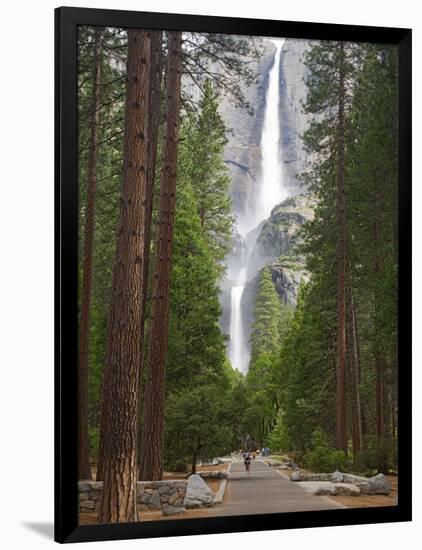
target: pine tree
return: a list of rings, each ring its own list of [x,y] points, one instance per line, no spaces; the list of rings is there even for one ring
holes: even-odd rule
[[[91,474],[89,458],[88,429],[88,364],[89,342],[89,330],[91,311],[92,279],[95,217],[95,208],[97,173],[97,152],[98,132],[101,73],[101,46],[102,30],[99,26],[94,32],[93,43],[92,78],[92,93],[89,122],[90,129],[87,177],[87,195],[85,219],[83,250],[83,266],[80,303],[81,307],[79,322],[78,379],[78,479],[91,479]]]
[[[175,212],[177,156],[181,81],[181,32],[168,32],[168,56],[167,63],[165,117],[166,124],[163,148],[160,187],[160,201],[158,213],[157,247],[155,273],[153,283],[153,299],[149,349],[149,370],[146,384],[144,421],[142,433],[141,479],[158,480],[162,478],[163,468],[163,445],[167,345],[170,297],[170,281]]]
[[[312,177],[318,178],[315,186],[328,187],[334,201],[336,210],[335,251],[335,261],[337,276],[336,292],[337,298],[337,364],[336,368],[337,390],[337,447],[347,452],[346,405],[346,365],[347,347],[346,342],[347,248],[347,224],[345,182],[346,160],[346,146],[353,80],[355,75],[355,48],[353,44],[333,41],[319,44],[313,47],[306,57],[306,64],[310,72],[307,82],[308,92],[305,108],[308,113],[318,114],[323,120],[314,121],[305,135],[306,143],[309,150],[320,155]]]
[[[278,350],[280,345],[281,304],[280,300],[274,286],[269,268],[265,267],[261,271],[259,284],[256,297],[254,318],[255,320],[252,326],[251,343],[251,370],[255,360],[264,353],[272,354]]]
[[[181,144],[180,151],[182,178],[190,181],[197,198],[200,220],[210,248],[216,260],[222,262],[230,247],[231,241],[231,229],[234,222],[234,218],[231,212],[230,180],[223,156],[225,146],[227,142],[226,134],[227,130],[218,111],[218,97],[210,79],[206,79],[203,86],[203,94],[199,102],[197,111],[190,110],[183,120],[183,140]]]
[[[107,329],[105,370],[104,374],[100,437],[102,441],[104,482],[100,504],[99,519],[101,523],[137,521],[136,503],[138,416],[140,349],[140,336],[143,284],[143,240],[145,232],[145,212],[147,152],[146,138],[148,126],[148,97],[150,42],[148,32],[141,30],[128,30],[127,90],[125,121],[124,161],[122,179],[121,203],[113,277],[113,283]]]

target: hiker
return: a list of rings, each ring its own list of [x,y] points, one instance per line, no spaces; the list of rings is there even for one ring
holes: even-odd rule
[[[245,469],[248,474],[250,473],[250,468],[251,460],[252,460],[250,455],[248,454],[247,454],[244,460]]]

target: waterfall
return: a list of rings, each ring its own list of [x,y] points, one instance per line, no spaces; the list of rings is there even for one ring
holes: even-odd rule
[[[230,295],[230,340],[228,348],[229,357],[233,367],[242,372],[246,373],[249,367],[250,355],[250,346],[245,337],[244,324],[242,314],[242,296],[247,283],[248,265],[257,235],[255,231],[255,239],[248,238],[253,230],[263,221],[268,218],[273,207],[283,201],[287,195],[282,183],[282,166],[280,156],[279,86],[279,73],[281,49],[285,39],[271,39],[276,48],[273,64],[269,72],[264,118],[260,143],[261,157],[261,175],[258,189],[245,215],[238,218],[237,229],[241,237],[241,249],[240,258],[235,267],[230,270],[233,283]]]

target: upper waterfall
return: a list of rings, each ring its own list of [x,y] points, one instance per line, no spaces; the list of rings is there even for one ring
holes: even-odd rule
[[[282,164],[280,142],[280,120],[279,113],[280,91],[279,87],[280,73],[280,57],[284,39],[271,39],[275,46],[274,60],[268,74],[268,85],[265,98],[265,110],[260,143],[261,165],[261,172],[257,187],[243,215],[238,216],[237,230],[242,239],[242,251],[241,258],[231,270],[231,279],[233,283],[230,295],[230,342],[228,348],[229,356],[233,367],[243,372],[247,372],[250,359],[250,345],[245,336],[244,319],[242,313],[242,296],[247,280],[247,273],[255,271],[249,269],[251,254],[256,235],[254,239],[247,239],[247,235],[261,223],[268,218],[273,208],[287,197],[287,190],[283,187],[282,174]]]

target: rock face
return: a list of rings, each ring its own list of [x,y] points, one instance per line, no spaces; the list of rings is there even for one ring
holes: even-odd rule
[[[301,242],[300,231],[302,225],[313,218],[314,200],[308,195],[299,195],[290,198],[274,208],[268,220],[262,223],[258,231],[249,262],[247,281],[242,297],[241,305],[244,327],[245,341],[249,341],[252,325],[254,320],[255,298],[259,283],[260,271],[265,266],[269,267],[274,285],[283,303],[295,307],[297,294],[301,280],[307,280],[308,276],[304,266],[304,258],[296,253],[295,248]],[[228,332],[230,284],[222,296],[222,300],[225,323],[221,328]]]
[[[225,149],[225,161],[230,170],[232,182],[233,211],[241,216],[254,201],[259,183],[261,157],[260,144],[265,108],[265,102],[269,72],[274,63],[275,47],[272,41],[256,38],[255,42],[261,53],[259,60],[247,61],[251,69],[257,76],[256,82],[244,91],[246,99],[253,108],[253,114],[235,105],[230,97],[222,96],[220,103],[220,113],[226,125],[231,132],[228,136],[228,142]],[[306,97],[306,88],[304,80],[308,74],[302,58],[310,46],[310,41],[287,38],[281,50],[280,61],[279,85],[280,97],[279,105],[280,113],[280,155],[283,162],[283,182],[290,196],[305,192],[297,176],[309,167],[310,157],[305,154],[302,141],[302,136],[309,122],[309,116],[303,112],[301,103]]]
[[[274,207],[269,218],[262,225],[255,243],[251,259],[251,268],[257,271],[261,269],[264,265],[268,265],[278,261],[281,257],[290,257],[290,262],[303,263],[303,259],[299,258],[295,252],[295,248],[301,241],[300,230],[302,225],[313,218],[314,200],[308,195],[301,195],[289,198],[280,204]]]
[[[244,341],[248,343],[253,322],[255,298],[260,271],[265,264],[269,266],[275,287],[284,303],[294,306],[300,281],[307,276],[303,267],[303,259],[292,252],[299,239],[299,228],[312,214],[311,200],[302,195],[306,192],[298,175],[307,170],[312,159],[304,151],[302,136],[308,124],[309,116],[303,112],[301,102],[305,99],[306,89],[304,81],[307,71],[302,59],[310,44],[308,40],[286,39],[281,49],[279,79],[280,146],[279,154],[282,165],[283,184],[290,199],[274,208],[270,217],[243,239],[236,231],[233,240],[233,251],[225,261],[229,271],[221,284],[220,303],[222,308],[221,327],[224,334],[229,334],[231,308],[230,299],[234,276],[238,269],[245,254],[249,255],[247,282],[241,300]],[[250,226],[246,221],[247,214],[255,207],[261,180],[261,154],[260,145],[266,105],[266,95],[269,79],[269,72],[274,63],[276,48],[270,40],[255,39],[260,52],[259,60],[249,61],[249,66],[257,77],[255,83],[244,90],[246,99],[253,108],[253,113],[234,104],[233,99],[223,94],[220,100],[219,111],[229,131],[224,157],[226,164],[230,171],[233,212],[238,218],[241,226]]]
[[[302,39],[287,38],[281,50],[280,63],[280,133],[282,137],[283,180],[291,195],[305,192],[297,176],[309,168],[312,158],[305,151],[303,146],[302,137],[309,123],[309,116],[303,112],[302,103],[306,98],[306,86],[304,81],[307,77],[308,71],[304,63],[304,56],[311,46],[311,41]]]
[[[256,76],[256,82],[244,90],[245,98],[252,108],[252,111],[236,106],[231,98],[223,95],[220,102],[220,113],[229,131],[224,155],[225,163],[229,169],[232,183],[232,199],[234,212],[241,215],[245,210],[249,201],[252,200],[259,180],[261,156],[260,149],[260,143],[265,107],[265,96],[268,83],[268,77],[269,71],[274,61],[275,47],[271,42],[260,38],[255,38],[255,43],[261,53],[259,60],[248,60],[248,66]]]
[[[284,303],[295,306],[297,291],[302,279],[307,277],[304,265],[304,258],[297,253],[296,248],[301,242],[301,236],[300,231],[303,224],[313,218],[314,200],[308,195],[300,195],[288,199],[273,209],[269,218],[262,224],[251,255],[248,271],[248,279],[252,281],[252,276],[259,273],[262,268],[267,265],[270,269],[275,287]]]
[[[214,498],[214,494],[202,478],[198,474],[194,474],[189,477],[183,504],[184,508],[188,508],[209,507],[213,505]]]

